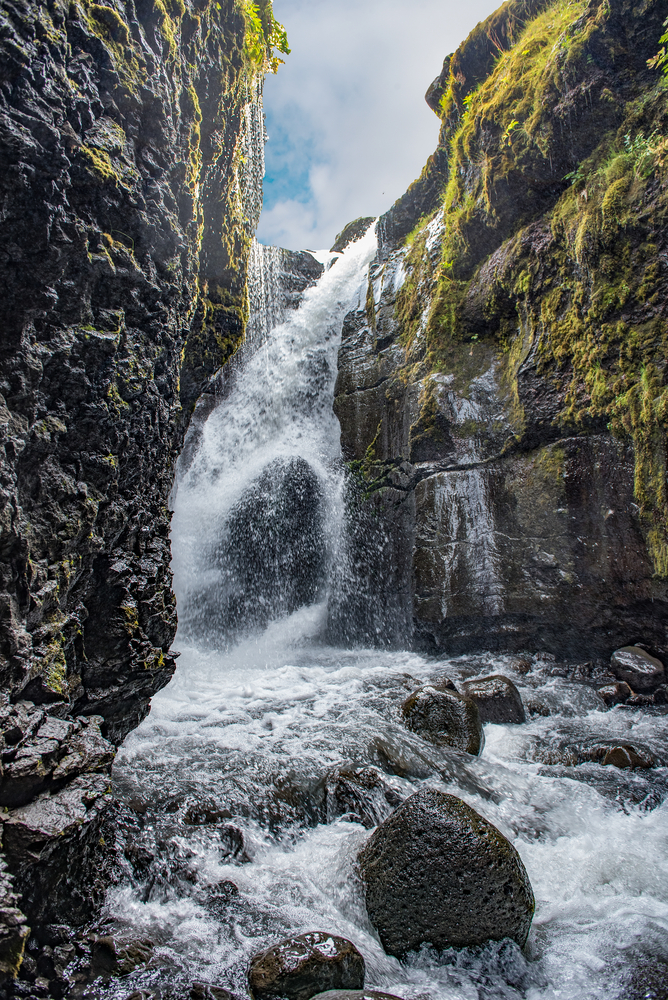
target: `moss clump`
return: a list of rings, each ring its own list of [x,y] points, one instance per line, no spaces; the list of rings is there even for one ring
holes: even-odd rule
[[[120,178],[112,163],[111,159],[108,153],[102,150],[94,149],[85,145],[79,147],[81,155],[85,158],[89,171],[100,183],[111,183],[115,186],[118,186]]]

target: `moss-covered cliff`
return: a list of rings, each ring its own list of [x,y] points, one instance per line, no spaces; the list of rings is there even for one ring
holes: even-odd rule
[[[563,651],[588,642],[592,655],[633,637],[663,643],[668,569],[666,471],[667,364],[666,245],[668,87],[660,72],[647,62],[657,52],[665,13],[659,3],[634,4],[623,0],[509,0],[450,56],[426,97],[443,120],[438,150],[419,179],[380,223],[381,250],[373,272],[366,314],[342,349],[337,405],[345,447],[392,526],[393,562],[403,564],[408,583],[399,597],[407,633],[432,647],[458,650],[486,643],[508,648],[536,644]]]
[[[2,271],[0,371],[1,494],[0,535],[0,690],[5,701],[24,704],[2,709],[4,775],[0,772],[0,804],[6,806],[4,844],[31,920],[84,920],[87,905],[74,886],[77,864],[98,840],[113,747],[147,712],[150,698],[173,674],[176,619],[170,572],[168,501],[176,459],[191,410],[202,388],[240,342],[246,324],[246,262],[260,208],[264,129],[261,104],[262,78],[288,46],[268,0],[38,0],[2,0],[0,7],[0,160]],[[61,871],[63,892],[51,890]],[[86,718],[95,717],[93,742]],[[89,910],[97,898],[91,885]]]

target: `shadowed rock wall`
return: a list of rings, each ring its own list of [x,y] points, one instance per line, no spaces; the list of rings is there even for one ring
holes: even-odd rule
[[[168,500],[175,462],[192,408],[201,390],[242,339],[247,315],[246,271],[251,239],[260,212],[264,130],[261,102],[262,67],[250,62],[243,9],[235,0],[106,0],[98,5],[87,0],[3,0],[0,4],[0,253],[4,287],[0,305],[0,499],[0,688],[7,703],[2,711],[4,834],[9,867],[18,876],[30,920],[81,923],[100,898],[97,889],[81,899],[72,886],[99,838],[114,747],[145,716],[151,695],[168,681],[176,664],[170,649],[177,625],[171,585]],[[62,892],[50,890],[67,870]]]

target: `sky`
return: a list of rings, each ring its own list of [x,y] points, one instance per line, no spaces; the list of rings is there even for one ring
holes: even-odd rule
[[[424,101],[424,92],[441,70],[444,57],[455,49],[473,27],[501,5],[498,0],[274,0],[274,14],[286,27],[292,51],[277,74],[266,77],[264,96],[267,132],[264,206],[257,234],[259,242],[297,249],[327,249],[346,223],[362,215],[375,216],[385,212],[417,176],[437,144],[439,120]]]

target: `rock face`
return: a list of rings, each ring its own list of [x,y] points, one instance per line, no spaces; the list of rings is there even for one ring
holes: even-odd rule
[[[668,231],[661,221],[668,209],[658,152],[646,151],[641,181],[636,166],[644,138],[663,126],[651,116],[641,124],[634,117],[635,100],[659,101],[660,75],[645,64],[656,50],[663,16],[657,1],[642,11],[628,0],[576,5],[563,23],[550,3],[511,0],[474,31],[447,63],[429,98],[443,119],[439,146],[420,178],[378,224],[380,249],[371,269],[366,308],[347,317],[340,354],[335,406],[341,425],[342,448],[351,470],[349,532],[357,581],[345,585],[330,618],[331,637],[371,642],[378,633],[394,644],[453,654],[484,648],[511,652],[529,648],[567,655],[607,656],[635,634],[661,649],[666,646],[668,552],[664,485],[668,356],[668,274],[659,256],[668,249]],[[549,60],[562,34],[569,44]],[[638,380],[642,371],[651,371],[651,385]],[[638,144],[632,155],[620,136]]]
[[[15,977],[22,961],[25,944],[30,931],[23,913],[18,907],[18,897],[14,891],[12,882],[4,862],[0,862],[0,984]]]
[[[262,77],[270,62],[273,19],[270,5],[263,4],[262,37],[253,37],[242,7],[235,0],[117,1],[101,4],[2,0],[0,52],[0,181],[3,209],[0,225],[3,280],[0,362],[0,688],[15,706],[2,709],[3,755],[0,799],[11,811],[4,819],[4,850],[34,931],[41,920],[84,921],[102,896],[105,866],[97,859],[113,749],[146,714],[152,694],[168,681],[174,669],[175,602],[171,587],[168,502],[174,467],[194,401],[245,334],[248,254],[260,209],[263,160]],[[17,925],[9,910],[6,931],[12,941]]]
[[[401,710],[404,721],[407,727],[434,743],[447,746],[475,755],[479,754],[484,743],[481,718],[475,701],[449,689],[440,690],[435,687],[427,685],[412,693],[403,704]]]
[[[534,897],[526,871],[515,849],[498,830],[458,798],[426,788],[412,796],[373,833],[357,859],[365,886],[367,912],[387,953],[401,957],[427,943],[439,949],[476,945],[509,937],[523,947],[528,934],[534,910]]]
[[[364,986],[365,966],[363,957],[351,942],[345,939],[321,932],[312,932],[288,939],[252,958],[249,973],[249,984],[252,996],[257,1000],[308,1000],[315,995],[330,990],[359,990]]]
[[[463,693],[476,703],[482,723],[510,724],[520,724],[525,722],[525,712],[520,693],[512,682],[507,678],[501,675],[494,675],[487,677],[466,681],[461,685]]]
[[[290,614],[299,607],[315,601],[324,582],[326,547],[323,524],[324,498],[318,478],[306,461],[300,458],[276,459],[245,493],[230,513],[220,548],[220,564],[222,580],[215,585],[212,600],[220,603],[218,610],[220,632],[228,636],[250,626],[261,626],[281,614]],[[225,585],[228,579],[236,581],[236,589],[232,591]]]
[[[642,693],[651,691],[660,685],[665,679],[665,672],[663,663],[638,646],[627,646],[615,651],[611,658],[611,671],[621,682],[625,682],[634,691]]]

